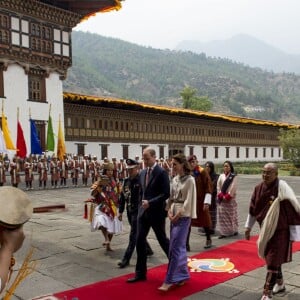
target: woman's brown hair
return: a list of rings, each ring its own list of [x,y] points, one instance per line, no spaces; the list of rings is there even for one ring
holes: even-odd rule
[[[178,162],[178,163],[183,164],[183,169],[185,174],[187,175],[191,173],[191,169],[192,169],[185,155],[181,153],[176,153],[178,154],[175,154],[172,158]]]

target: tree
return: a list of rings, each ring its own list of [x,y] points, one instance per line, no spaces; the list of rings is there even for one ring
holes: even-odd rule
[[[197,91],[197,89],[193,89],[193,88],[189,86],[185,86],[183,90],[180,93],[181,98],[182,96],[183,102],[183,108],[187,108],[189,109],[191,108],[192,100],[194,97]]]
[[[196,96],[197,90],[189,86],[185,86],[185,87],[180,93],[181,98],[182,96],[183,102],[183,108],[197,110],[204,111],[208,111],[212,109],[213,105],[209,98],[206,96]]]
[[[284,129],[280,129],[279,139],[280,145],[283,150],[283,158],[286,159],[290,160],[296,167],[300,167],[300,129],[290,129],[288,130]]]
[[[200,97],[196,97],[192,98],[191,109],[195,110],[206,111],[210,111],[212,109],[213,105],[212,103],[207,96],[202,96]]]

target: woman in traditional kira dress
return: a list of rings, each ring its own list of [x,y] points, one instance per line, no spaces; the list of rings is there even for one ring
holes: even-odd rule
[[[218,194],[218,205],[217,209],[218,217],[218,222],[220,234],[219,239],[221,239],[232,236],[238,235],[238,217],[236,196],[237,184],[237,180],[233,165],[230,161],[225,161],[223,164],[223,174],[220,174],[217,184]]]
[[[205,167],[207,171],[210,176],[212,184],[212,193],[211,204],[209,208],[209,210],[211,217],[211,234],[215,234],[216,227],[217,223],[217,183],[219,176],[220,175],[215,172],[215,167],[213,162],[212,161],[208,161],[207,163],[206,161]]]
[[[157,288],[161,291],[166,292],[174,285],[180,286],[184,284],[184,282],[190,278],[187,263],[187,255],[186,242],[191,223],[191,219],[197,217],[196,209],[197,203],[196,187],[195,180],[191,174],[191,167],[183,154],[179,153],[174,156],[172,160],[172,165],[177,175],[172,179],[170,197],[168,200],[168,216],[171,223],[170,228],[170,233],[169,262],[166,276],[164,282],[161,287]]]

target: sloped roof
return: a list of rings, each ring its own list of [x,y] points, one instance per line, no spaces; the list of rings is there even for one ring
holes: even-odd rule
[[[83,19],[85,19],[92,15],[93,15],[99,12],[105,12],[113,10],[117,10],[121,9],[121,3],[119,3],[123,0],[87,0],[83,1],[71,0],[65,0],[61,1],[57,0],[38,0],[41,2],[66,10],[73,12],[82,16]]]
[[[254,119],[243,117],[207,112],[193,110],[174,107],[165,106],[157,105],[129,100],[122,99],[109,97],[102,97],[85,95],[73,93],[64,92],[63,95],[64,101],[72,103],[76,103],[86,105],[93,105],[105,107],[116,108],[127,110],[138,111],[142,111],[150,113],[157,113],[181,116],[186,117],[190,117],[215,120],[220,120],[237,123],[258,125],[279,127],[286,128],[299,128],[299,126],[294,124],[285,123],[266,120]]]

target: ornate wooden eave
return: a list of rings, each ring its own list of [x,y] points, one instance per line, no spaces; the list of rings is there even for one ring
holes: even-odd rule
[[[13,11],[22,15],[25,14],[32,17],[36,19],[43,20],[54,24],[58,24],[67,28],[71,29],[77,25],[83,17],[81,15],[71,11],[67,11],[60,8],[54,7],[46,4],[42,1],[30,0],[0,0],[0,8],[6,9],[10,11]]]
[[[105,12],[113,10],[119,10],[121,6],[120,0],[99,0],[81,1],[69,0],[65,1],[45,0],[0,0],[0,8],[6,9],[21,14],[25,14],[34,18],[61,25],[71,29],[83,20],[99,12]]]
[[[93,15],[99,12],[105,12],[113,10],[117,10],[121,9],[121,3],[119,3],[123,0],[88,0],[84,1],[66,0],[61,1],[51,0],[42,0],[38,1],[64,10],[66,10],[75,13],[81,16],[81,19],[85,19],[92,15]]]
[[[120,99],[116,98],[104,97],[91,96],[65,92],[63,95],[64,102],[69,103],[105,107],[127,110],[136,111],[143,111],[148,113],[181,116],[179,117],[199,118],[209,120],[219,120],[237,123],[246,124],[277,127],[290,129],[295,128],[299,128],[299,125],[292,124],[265,120],[256,119],[227,115],[220,114],[208,112],[198,111],[180,108],[150,104],[129,100]]]

